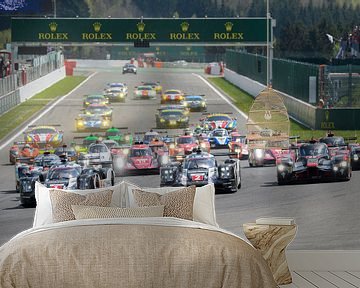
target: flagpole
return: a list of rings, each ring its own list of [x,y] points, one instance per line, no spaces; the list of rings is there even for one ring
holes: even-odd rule
[[[268,89],[270,86],[270,50],[269,27],[270,12],[269,11],[269,0],[267,0],[266,20],[267,34],[267,41],[266,45],[267,49],[267,80],[266,82]]]

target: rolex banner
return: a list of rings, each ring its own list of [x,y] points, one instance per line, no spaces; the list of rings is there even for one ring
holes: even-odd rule
[[[267,32],[266,18],[199,18],[181,19],[177,18],[165,19],[121,19],[107,18],[103,19],[75,18],[13,18],[11,31],[12,35],[12,41],[21,43],[25,42],[40,43],[54,42],[67,43],[132,43],[135,41],[147,41],[151,43],[186,43],[199,44],[206,43],[215,44],[226,43],[233,44],[238,43],[256,45],[262,45],[266,44]]]

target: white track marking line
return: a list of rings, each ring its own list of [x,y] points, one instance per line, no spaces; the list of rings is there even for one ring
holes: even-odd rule
[[[29,122],[28,125],[32,125],[41,118],[52,109],[60,102],[75,91],[82,86],[89,80],[98,73],[96,72],[92,74],[86,79],[72,90],[67,94],[63,96],[56,101],[50,106],[39,114],[36,118]],[[0,150],[4,149],[4,148],[12,142],[13,142],[15,138],[19,137],[27,128],[28,127],[25,127],[22,129],[12,137],[0,146]]]
[[[203,77],[201,75],[194,73],[191,74],[195,76],[196,76],[202,80],[206,84],[218,95],[224,100],[234,109],[243,117],[247,120],[248,116],[242,111],[238,108],[224,95],[218,90],[209,82]]]

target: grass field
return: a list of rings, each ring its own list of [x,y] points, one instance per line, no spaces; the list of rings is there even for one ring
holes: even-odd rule
[[[49,103],[54,100],[68,93],[87,78],[83,76],[70,76],[72,77],[67,77],[22,103],[0,116],[0,140],[1,140],[20,125],[25,122],[42,109]]]
[[[221,77],[209,77],[208,80],[213,84],[219,88],[229,96],[233,100],[235,105],[247,115],[254,100],[254,98],[250,95],[236,86]],[[316,138],[322,137],[326,135],[327,131],[323,130],[312,130],[292,120],[291,119],[290,126],[290,135],[295,135],[300,136],[301,139],[309,139],[313,137]],[[340,130],[338,131],[334,131],[334,134],[343,136],[344,137],[356,137],[360,131]]]

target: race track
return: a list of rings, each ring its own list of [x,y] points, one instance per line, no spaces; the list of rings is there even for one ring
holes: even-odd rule
[[[360,249],[359,237],[360,233],[360,211],[357,206],[360,201],[360,171],[354,171],[352,179],[348,182],[293,185],[278,186],[276,180],[276,169],[272,167],[249,168],[247,161],[242,161],[242,187],[237,193],[216,195],[216,203],[217,219],[220,226],[242,236],[242,224],[264,216],[271,216],[294,217],[298,226],[298,231],[294,242],[290,245],[290,249],[314,250],[312,249],[355,250]],[[103,70],[93,71],[91,78],[38,120],[35,124],[60,124],[65,133],[65,141],[69,143],[75,135],[74,130],[74,120],[82,107],[82,97],[86,94],[101,93],[108,82],[125,82],[129,87],[129,95],[125,103],[114,103],[113,126],[126,126],[131,132],[148,130],[155,127],[155,113],[160,104],[160,99],[146,100],[131,100],[133,87],[139,85],[141,81],[160,81],[164,89],[180,89],[188,93],[206,94],[208,101],[208,112],[231,112],[238,118],[238,129],[244,132],[246,119],[233,107],[199,77],[200,71],[158,71],[154,70],[150,71],[142,70],[136,75],[130,74],[122,75],[119,70],[114,69],[110,71]],[[9,164],[8,155],[9,145],[0,150],[0,245],[21,231],[31,227],[35,208],[24,208],[19,205],[18,195],[15,190],[14,166]],[[126,177],[128,180],[143,186],[159,187],[159,176],[155,175]],[[190,123],[196,123],[201,116],[201,113],[191,113]],[[16,140],[23,140],[20,136]],[[121,181],[120,176],[116,181]]]

